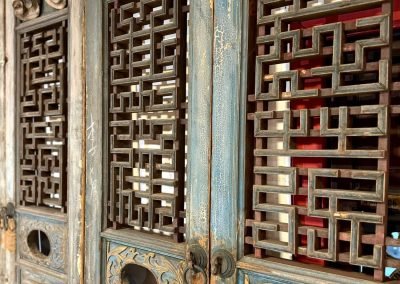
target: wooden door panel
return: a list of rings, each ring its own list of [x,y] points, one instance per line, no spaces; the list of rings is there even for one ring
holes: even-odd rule
[[[342,283],[384,281],[386,267],[399,267],[399,261],[387,255],[385,247],[399,244],[389,234],[397,230],[395,198],[396,186],[396,143],[390,146],[389,137],[395,142],[397,110],[397,49],[396,44],[398,19],[394,17],[399,6],[395,1],[267,1],[219,2],[215,6],[214,45],[213,136],[211,219],[211,262],[221,249],[227,249],[237,261],[238,276],[221,277],[222,260],[214,262],[220,267],[211,279],[220,284],[246,280],[250,283],[268,283],[275,281],[295,281],[302,276],[306,284],[315,281]]]
[[[38,277],[44,281],[67,282],[68,251],[68,221],[67,217],[68,207],[67,161],[68,157],[68,107],[69,96],[68,77],[69,59],[68,48],[69,36],[68,9],[55,10],[47,7],[45,3],[35,2],[31,8],[30,12],[22,15],[16,6],[15,15],[22,20],[17,27],[17,94],[18,116],[17,120],[18,130],[17,144],[19,149],[18,153],[17,182],[16,186],[17,208],[17,281],[23,283],[35,275],[46,274]],[[32,276],[27,276],[27,269],[33,270]],[[45,10],[40,14],[41,9]]]
[[[9,31],[8,58],[7,87],[9,91],[5,92],[9,106],[5,111],[12,119],[7,119],[7,136],[14,136],[6,138],[6,144],[14,144],[8,150],[6,161],[9,166],[5,170],[9,182],[7,186],[15,195],[16,218],[16,268],[11,260],[8,273],[8,283],[25,283],[30,281],[34,283],[78,283],[83,275],[81,257],[83,236],[81,232],[84,223],[82,195],[84,191],[82,163],[85,157],[83,150],[83,92],[84,71],[82,42],[83,34],[81,30],[83,18],[79,16],[83,11],[81,2],[56,1],[13,1],[6,3],[7,13],[4,22]],[[16,113],[11,105],[16,107]]]
[[[211,66],[199,66],[210,61],[212,51],[198,47],[210,48],[209,34],[198,37],[197,31],[207,31],[211,23],[199,15],[210,17],[210,8],[204,9],[204,3],[194,2],[194,13],[186,0],[169,1],[106,1],[103,9],[105,21],[104,40],[104,71],[107,76],[104,91],[104,109],[106,114],[103,131],[104,157],[104,220],[102,234],[105,283],[119,283],[128,264],[136,264],[150,270],[159,283],[182,283],[187,259],[191,256],[187,251],[194,245],[199,245],[207,258],[208,252],[209,171],[210,123],[209,113]],[[189,18],[195,24],[189,26]]]
[[[120,283],[123,268],[130,263],[139,264],[149,269],[160,282],[166,277],[165,270],[160,271],[159,262],[174,266],[176,261],[169,258],[184,258],[185,183],[187,94],[186,90],[187,18],[188,6],[182,1],[146,3],[142,1],[108,1],[105,7],[107,32],[106,67],[109,78],[105,91],[108,117],[105,129],[107,145],[106,188],[104,202],[105,231],[101,234],[106,240],[106,283]],[[120,242],[121,237],[125,239],[125,243]],[[153,253],[156,259],[151,259]]]
[[[389,193],[396,183],[391,172],[389,137],[391,118],[397,117],[396,102],[390,100],[396,89],[392,83],[392,42],[393,12],[392,1],[254,1],[250,1],[248,13],[250,19],[246,28],[249,57],[254,49],[256,64],[247,63],[248,85],[254,84],[254,88],[248,92],[242,118],[247,120],[244,139],[248,148],[244,149],[246,164],[243,168],[243,194],[246,219],[244,227],[244,257],[239,264],[243,268],[256,262],[262,264],[252,271],[263,274],[275,274],[285,267],[286,271],[310,269],[326,273],[326,280],[347,283],[354,276],[359,281],[383,281],[385,267],[399,267],[399,263],[385,254],[385,246],[393,242],[388,233],[396,229],[388,212]],[[292,157],[291,164],[283,167],[275,162],[282,157]],[[275,102],[288,102],[290,110],[277,110]],[[288,64],[289,70],[275,71],[281,64]],[[282,195],[292,200],[290,204],[282,203]],[[311,273],[316,280],[325,276]],[[346,274],[345,270],[362,272]],[[278,183],[283,177],[285,184]],[[285,258],[281,253],[290,253]],[[294,259],[289,262],[282,258]],[[291,276],[280,275],[286,279]]]

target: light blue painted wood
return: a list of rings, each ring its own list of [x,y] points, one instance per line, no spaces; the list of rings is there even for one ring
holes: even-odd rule
[[[188,144],[188,161],[187,204],[187,211],[186,235],[188,244],[198,244],[203,247],[207,254],[209,253],[209,224],[210,202],[210,169],[211,147],[211,118],[212,84],[213,19],[212,2],[197,0],[193,0],[190,4],[189,65],[189,91]]]
[[[242,9],[240,0],[221,0],[215,2],[214,7],[214,38],[213,95],[212,128],[213,145],[212,150],[212,178],[211,211],[211,233],[212,253],[221,248],[230,251],[235,258],[237,253],[238,216],[238,178],[239,130],[240,91],[241,45]],[[211,283],[236,283],[235,276],[223,280],[218,277],[211,277]]]
[[[267,276],[262,274],[256,273],[251,272],[243,270],[238,271],[238,279],[237,283],[256,284],[301,284],[300,279],[298,282],[294,282],[275,277]]]

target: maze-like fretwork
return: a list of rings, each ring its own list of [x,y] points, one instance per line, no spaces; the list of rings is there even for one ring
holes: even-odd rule
[[[67,21],[63,20],[55,24],[21,33],[19,37],[20,52],[19,77],[20,81],[19,88],[19,135],[20,169],[19,173],[20,187],[19,196],[20,204],[25,206],[32,205],[58,208],[64,213],[66,209],[67,176],[66,172],[67,144],[67,64]]]
[[[109,1],[109,25],[109,118],[110,184],[108,198],[108,218],[114,229],[126,227],[169,235],[179,242],[183,239],[183,229],[185,182],[186,82],[187,5],[185,1],[177,0],[172,1],[161,0],[157,1]]]
[[[253,154],[248,171],[253,173],[252,187],[247,189],[246,198],[251,199],[245,239],[255,257],[260,258],[290,254],[292,259],[317,259],[319,264],[330,265],[355,265],[370,268],[376,280],[383,280],[383,270],[388,262],[385,251],[388,231],[389,144],[391,114],[399,111],[391,105],[392,73],[391,49],[392,33],[392,1],[368,0],[337,1],[277,0],[257,0],[257,16],[253,27],[257,30],[254,42],[250,43],[256,51],[255,68],[249,70],[254,76],[254,91],[248,95],[248,126],[253,132],[248,144]],[[276,108],[284,102],[290,106],[285,109]],[[284,166],[280,161],[284,160],[288,161]]]

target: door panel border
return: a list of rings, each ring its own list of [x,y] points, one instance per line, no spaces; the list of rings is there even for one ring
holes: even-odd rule
[[[210,232],[211,250],[212,255],[219,250],[227,250],[236,260],[238,251],[238,230],[241,218],[238,210],[239,190],[239,180],[240,117],[241,67],[242,42],[243,38],[242,31],[243,21],[241,0],[230,1],[222,0],[214,3],[214,35],[213,84],[212,141],[211,216],[211,228]],[[211,283],[236,283],[236,273],[225,280],[218,276],[211,276]]]
[[[85,217],[86,226],[84,231],[85,237],[85,283],[102,283],[102,265],[101,254],[102,248],[100,235],[103,222],[102,214],[103,188],[105,173],[103,166],[103,147],[102,143],[103,135],[103,117],[106,113],[103,104],[103,81],[108,72],[103,72],[103,51],[105,38],[103,34],[103,27],[105,22],[103,12],[103,1],[86,1],[85,14],[85,44],[86,48],[85,57],[86,65],[88,66],[86,74],[86,113],[85,117],[86,121],[85,133],[86,141],[86,166]]]

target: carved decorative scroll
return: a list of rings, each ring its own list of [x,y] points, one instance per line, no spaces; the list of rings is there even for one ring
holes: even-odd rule
[[[59,222],[45,217],[21,214],[19,214],[18,224],[17,228],[18,232],[18,238],[19,256],[21,258],[56,271],[63,273],[65,272],[67,245],[67,230],[64,222]],[[50,252],[47,257],[36,252],[32,251],[28,243],[28,235],[34,230],[39,230],[43,232],[48,236],[50,244]]]
[[[161,255],[150,252],[143,251],[138,249],[111,243],[108,243],[107,256],[107,264],[106,271],[107,283],[112,284],[117,284],[122,283],[121,276],[121,272],[124,267],[129,264],[135,264],[146,268],[151,271],[156,278],[158,283],[163,283],[178,284],[183,283],[183,277],[182,279],[184,263],[183,261],[173,261]]]
[[[16,17],[23,21],[25,21],[33,19],[38,17],[40,13],[40,0],[13,0],[12,5],[14,9],[14,13]]]
[[[65,8],[67,4],[67,0],[46,0],[46,3],[52,7],[56,9],[61,9]]]

